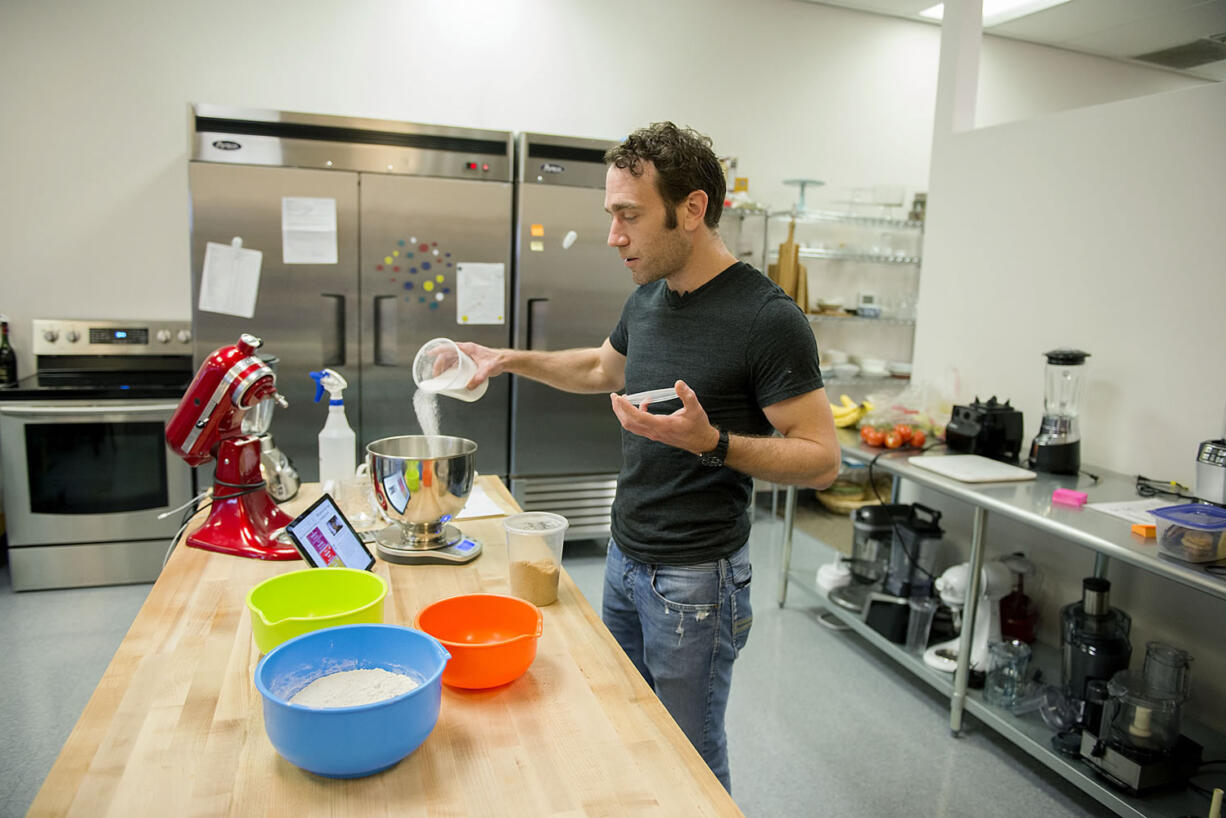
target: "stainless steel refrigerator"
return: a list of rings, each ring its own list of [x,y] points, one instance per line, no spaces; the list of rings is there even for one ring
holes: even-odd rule
[[[509,132],[440,127],[399,122],[195,105],[192,112],[192,152],[190,166],[192,295],[196,361],[248,331],[264,339],[262,353],[277,356],[278,387],[291,406],[274,411],[271,430],[278,447],[290,456],[304,481],[318,479],[318,435],[327,415],[327,399],[314,403],[315,385],[307,373],[327,367],[338,370],[350,383],[345,395],[348,420],[357,435],[359,463],[366,443],[385,436],[422,433],[413,405],[412,360],[424,341],[441,336],[503,348],[511,343],[510,311],[514,140]],[[510,383],[499,377],[480,401],[469,403],[438,397],[440,433],[470,438],[478,443],[477,468],[486,474],[508,474]],[[252,264],[242,250],[260,251],[253,308],[248,288]]]
[[[514,337],[516,348],[551,350],[600,346],[617,323],[625,300],[634,287],[631,276],[607,241],[610,223],[603,204],[606,167],[602,156],[612,142],[522,132],[517,139],[516,270]],[[569,518],[568,539],[602,538],[608,535],[610,510],[620,464],[620,426],[610,407],[607,395],[576,395],[562,392],[522,378],[513,378],[510,489],[522,508],[553,511]]]

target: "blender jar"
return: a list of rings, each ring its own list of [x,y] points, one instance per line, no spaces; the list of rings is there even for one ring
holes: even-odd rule
[[[898,521],[894,533],[888,570],[884,585],[885,592],[899,597],[920,596],[931,596],[934,578],[933,572],[937,548],[944,531],[938,526],[942,513],[917,503],[908,507],[906,517]]]

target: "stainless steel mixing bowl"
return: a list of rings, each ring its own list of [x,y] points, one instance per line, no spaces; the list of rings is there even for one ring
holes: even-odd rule
[[[393,524],[376,534],[381,556],[388,557],[388,552],[429,550],[453,545],[463,539],[460,530],[447,522],[462,509],[472,489],[475,473],[476,443],[468,439],[445,436],[408,435],[378,439],[366,447],[366,458],[376,500]]]

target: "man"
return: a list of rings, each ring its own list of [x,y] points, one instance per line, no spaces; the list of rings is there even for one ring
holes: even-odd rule
[[[615,497],[605,577],[602,619],[725,787],[730,788],[724,720],[734,659],[746,641],[751,623],[748,504],[752,501],[752,478],[823,488],[836,478],[840,460],[830,407],[822,385],[814,336],[800,309],[774,283],[730,254],[717,231],[725,193],[722,170],[708,138],[666,122],[636,131],[607,153],[605,208],[613,219],[607,243],[618,251],[638,287],[627,300],[620,321],[599,348],[552,351],[495,350],[464,342],[459,346],[479,364],[469,388],[506,371],[574,393],[610,392],[611,407],[622,426],[623,464]],[[636,406],[621,395],[674,385],[679,399]]]

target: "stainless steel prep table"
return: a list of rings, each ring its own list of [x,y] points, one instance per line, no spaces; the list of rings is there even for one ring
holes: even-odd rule
[[[1035,480],[1004,483],[963,483],[911,465],[907,459],[918,454],[915,450],[886,450],[865,446],[853,430],[839,429],[838,438],[844,459],[869,464],[893,477],[895,499],[901,480],[908,480],[969,504],[973,510],[969,599],[978,598],[988,514],[993,512],[1090,549],[1095,555],[1094,576],[1104,576],[1111,557],[1226,601],[1226,580],[1206,572],[1203,566],[1175,561],[1159,555],[1156,542],[1133,535],[1126,521],[1106,514],[1051,503],[1052,492],[1059,487],[1087,492],[1089,502],[1106,502],[1136,499],[1135,478],[1090,466],[1085,470],[1100,476],[1097,482],[1087,476],[1060,476],[1040,473]],[[955,735],[961,731],[966,708],[993,729],[1122,816],[1185,815],[1194,804],[1182,793],[1136,799],[1104,786],[1088,769],[1054,753],[1047,744],[1048,732],[984,704],[977,695],[968,695],[970,640],[974,624],[974,605],[965,607],[958,664],[951,687],[946,675],[931,669],[867,627],[854,615],[830,606],[830,612],[950,698],[950,728]],[[789,486],[786,493],[783,555],[780,572],[779,606],[785,605],[790,566],[797,487]],[[1226,738],[1202,729],[1193,737],[1205,745],[1206,758],[1221,757]]]

